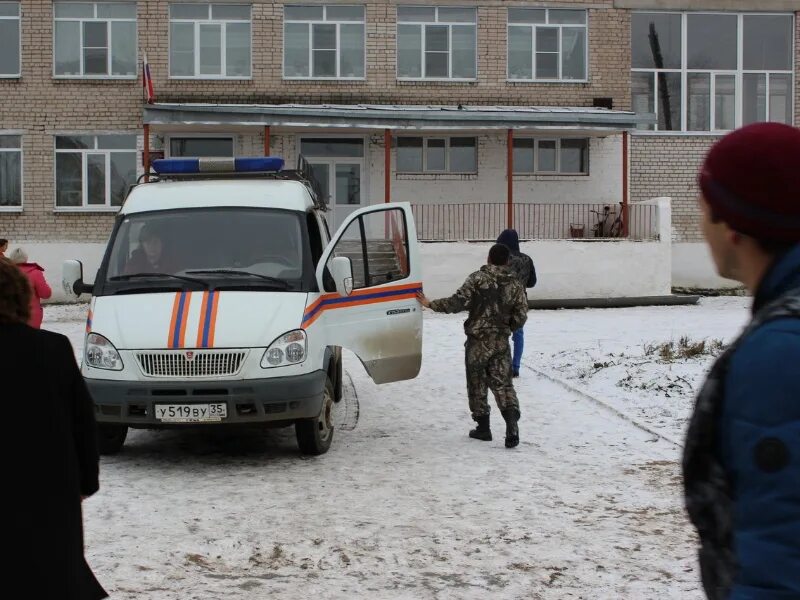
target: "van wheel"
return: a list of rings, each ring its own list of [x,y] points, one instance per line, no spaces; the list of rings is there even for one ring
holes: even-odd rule
[[[97,424],[97,438],[98,450],[101,455],[112,455],[118,453],[122,448],[126,439],[128,431],[128,427],[123,425],[103,424]]]
[[[331,379],[327,376],[324,390],[322,407],[319,415],[315,418],[298,420],[295,425],[297,441],[301,452],[307,455],[321,455],[327,452],[331,444],[334,432],[333,417],[334,389]]]

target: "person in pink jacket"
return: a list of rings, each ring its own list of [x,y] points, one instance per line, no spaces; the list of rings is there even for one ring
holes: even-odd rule
[[[43,309],[40,301],[48,299],[52,296],[52,291],[44,276],[44,269],[36,263],[32,263],[28,262],[28,254],[21,248],[15,248],[8,257],[25,274],[29,281],[32,289],[29,326],[39,329],[41,326],[43,318]]]

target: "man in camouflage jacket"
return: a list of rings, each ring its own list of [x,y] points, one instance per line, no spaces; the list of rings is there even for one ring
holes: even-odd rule
[[[520,415],[519,404],[512,382],[512,371],[509,338],[511,332],[521,328],[527,319],[527,298],[524,289],[507,267],[510,257],[509,248],[498,243],[490,249],[488,264],[470,275],[453,296],[430,302],[421,292],[418,299],[425,306],[436,312],[455,313],[467,310],[469,314],[464,326],[467,339],[465,346],[465,356],[469,404],[473,419],[478,423],[477,427],[468,434],[473,438],[488,441],[492,439],[490,424],[490,408],[488,402],[488,389],[492,391],[500,411],[506,422],[506,435],[505,446],[511,448],[517,446],[519,441],[518,422]]]

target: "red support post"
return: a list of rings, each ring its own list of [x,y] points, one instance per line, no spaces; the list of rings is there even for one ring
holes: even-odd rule
[[[514,219],[513,218],[513,138],[514,140],[513,131],[514,130],[509,128],[507,132],[507,228],[513,228]]]
[[[270,156],[271,140],[271,130],[269,125],[264,125],[264,156]]]
[[[150,160],[150,124],[143,124],[143,156],[144,178],[145,183],[149,182]]]
[[[391,156],[392,134],[391,129],[385,129],[384,136],[385,153],[384,154],[384,167],[385,179],[384,183],[385,187],[385,202],[387,203],[391,202]]]
[[[623,131],[622,148],[622,197],[622,227],[623,225],[622,235],[627,238],[629,235],[629,213],[628,190],[628,180],[629,176],[628,159],[628,137],[629,135],[627,131]]]

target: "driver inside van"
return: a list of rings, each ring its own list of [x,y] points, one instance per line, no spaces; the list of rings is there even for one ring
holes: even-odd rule
[[[139,273],[171,273],[170,267],[165,265],[170,262],[165,258],[164,243],[160,234],[152,224],[146,224],[140,229],[139,240],[139,248],[133,251],[126,267],[126,273],[130,274]]]

